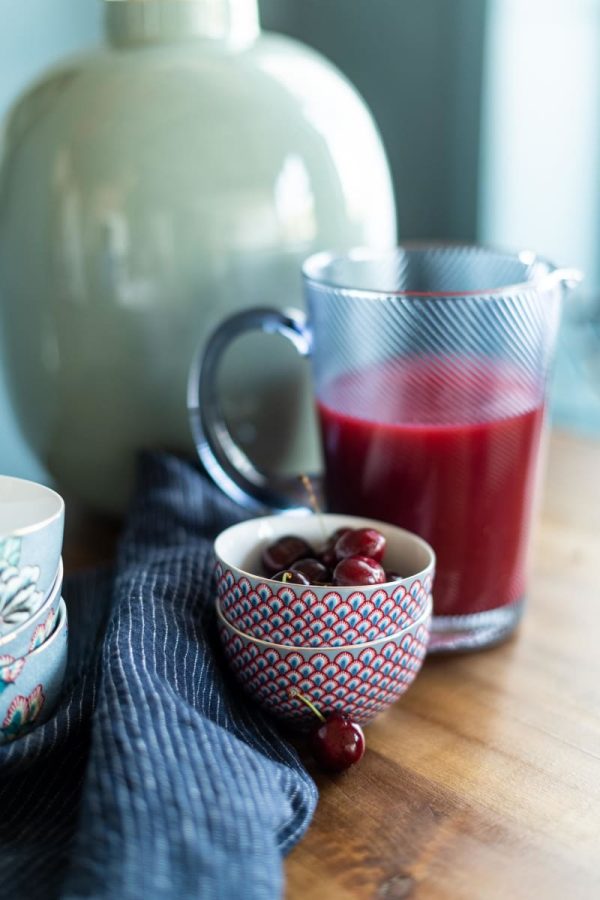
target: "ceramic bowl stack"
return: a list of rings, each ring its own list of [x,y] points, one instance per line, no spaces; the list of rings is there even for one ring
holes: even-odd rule
[[[61,556],[64,522],[64,501],[54,491],[29,481],[0,476],[0,745],[21,736],[51,715],[60,694],[67,658],[67,614],[62,595],[63,570]]]
[[[241,685],[267,710],[289,723],[310,723],[314,716],[297,695],[298,691],[324,713],[341,710],[362,725],[399,698],[412,683],[422,665],[428,643],[435,559],[432,549],[416,535],[390,525],[368,519],[336,515],[313,516],[285,515],[249,520],[223,531],[215,541],[218,627],[226,656]],[[386,537],[385,567],[404,576],[386,584],[354,587],[308,586],[275,581],[260,574],[262,550],[284,535],[295,534],[317,547],[340,527],[376,528]]]

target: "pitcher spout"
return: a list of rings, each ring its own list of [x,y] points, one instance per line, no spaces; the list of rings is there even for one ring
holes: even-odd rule
[[[584,274],[578,269],[569,267],[555,268],[549,275],[549,280],[552,285],[559,285],[567,291],[574,291],[580,283],[584,280]]]

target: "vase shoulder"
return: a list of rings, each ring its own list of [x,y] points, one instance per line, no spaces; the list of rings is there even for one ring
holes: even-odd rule
[[[378,132],[361,98],[336,69],[313,51],[289,39],[264,33],[243,49],[205,40],[147,47],[102,49],[54,68],[23,95],[10,114],[0,168],[0,292],[8,299],[0,311],[8,385],[24,434],[62,484],[99,507],[119,508],[128,494],[136,451],[147,446],[192,449],[184,400],[187,371],[194,351],[220,317],[252,305],[302,305],[299,270],[302,259],[323,247],[386,246],[395,238],[395,212],[388,166]],[[297,365],[272,343],[240,353],[225,378],[224,403],[248,451],[267,467],[312,471],[319,460],[301,442],[314,431],[310,403],[301,399]],[[262,427],[274,419],[274,409],[282,424],[280,446]]]

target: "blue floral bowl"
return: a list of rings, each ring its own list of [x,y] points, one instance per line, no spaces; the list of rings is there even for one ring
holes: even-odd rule
[[[0,475],[0,637],[14,630],[32,617],[44,603],[55,581],[61,553],[64,527],[64,501],[57,493],[48,488],[30,481]]]
[[[56,624],[61,598],[63,575],[63,569],[62,560],[59,555],[58,567],[51,590],[44,598],[41,606],[31,615],[15,628],[0,635],[0,658],[7,655],[16,658],[22,657],[39,647],[50,635],[54,630]]]
[[[19,658],[3,653],[0,647],[0,744],[6,743],[24,735],[34,727],[50,718],[60,696],[67,659],[67,615],[65,603],[61,598],[55,629],[46,641],[31,652]]]

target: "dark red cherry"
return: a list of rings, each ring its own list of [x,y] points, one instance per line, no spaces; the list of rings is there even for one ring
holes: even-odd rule
[[[340,713],[334,712],[316,726],[310,736],[311,749],[316,760],[321,767],[332,772],[342,772],[361,760],[365,751],[365,740],[362,728],[349,717]]]
[[[272,580],[288,583],[304,585],[308,585],[310,583],[306,576],[292,568],[291,569],[282,571],[272,576]]]
[[[386,570],[385,574],[385,578],[386,582],[396,581],[402,579],[401,575],[395,571],[391,570]]]
[[[335,545],[341,537],[353,529],[347,528],[338,528],[330,537],[322,549],[319,555],[319,558],[323,565],[330,569],[334,569],[338,560],[335,554]]]
[[[341,537],[348,533],[352,531],[353,529],[347,526],[343,526],[345,527],[340,527],[333,532],[329,540],[335,544]]]
[[[291,698],[295,697],[307,706],[318,719],[319,723],[312,728],[309,735],[311,747],[316,761],[323,768],[332,772],[340,772],[359,762],[364,754],[366,746],[364,735],[361,727],[348,716],[340,712],[333,712],[326,718],[314,704],[311,700],[294,687],[290,689],[289,694]]]
[[[309,584],[320,585],[331,583],[332,579],[331,571],[315,558],[307,558],[296,561],[291,569],[295,573],[300,573],[307,579]]]
[[[319,559],[323,566],[329,570],[332,570],[335,566],[337,562],[333,546],[326,545],[323,549],[319,554]]]
[[[306,541],[299,537],[291,535],[287,535],[282,537],[268,547],[263,551],[262,560],[265,571],[270,576],[281,571],[290,569],[297,560],[314,556],[314,551]]]
[[[380,532],[372,528],[362,528],[354,530],[349,530],[338,538],[334,549],[336,557],[340,560],[350,557],[362,556],[371,558],[378,562],[382,560],[386,547],[386,539]]]
[[[355,556],[340,560],[334,571],[334,584],[338,586],[351,586],[372,585],[384,583],[386,579],[385,572],[382,566],[374,559],[362,556]]]

